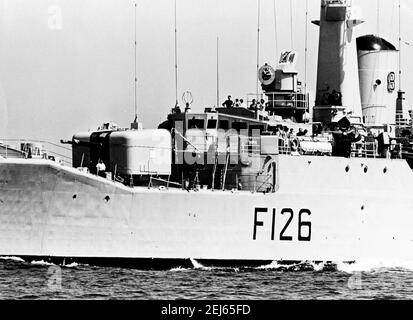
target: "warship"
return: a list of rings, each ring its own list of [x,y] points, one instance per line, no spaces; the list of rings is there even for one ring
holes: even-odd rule
[[[412,123],[397,76],[400,49],[377,35],[356,36],[354,31],[363,21],[349,0],[322,0],[320,19],[312,22],[319,27],[319,44],[315,105],[310,105],[309,96],[298,77],[297,66],[298,53],[293,51],[283,52],[279,60],[257,68],[262,91],[248,96],[246,106],[234,106],[229,99],[223,106],[207,108],[202,112],[193,112],[191,108],[192,96],[186,92],[182,109],[176,104],[158,128],[145,129],[135,120],[129,129],[106,123],[94,131],[75,133],[71,139],[60,142],[71,146],[71,164],[67,165],[46,151],[42,142],[26,141],[17,147],[0,143],[0,256],[18,256],[25,260],[44,260],[62,264],[73,262],[122,266],[158,268],[184,266],[264,266],[275,262],[280,264],[311,263],[351,263],[359,261],[413,261],[413,197],[408,190],[413,190]]]

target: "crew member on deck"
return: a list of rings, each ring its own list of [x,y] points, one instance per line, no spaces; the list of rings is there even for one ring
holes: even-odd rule
[[[234,103],[231,99],[231,96],[228,96],[228,99],[221,105],[227,108],[229,108],[233,107]]]
[[[106,170],[106,166],[105,165],[101,159],[99,159],[99,161],[96,166],[97,170],[97,175],[102,176],[104,176],[104,174]]]
[[[261,99],[259,104],[258,107],[260,111],[261,109],[261,111],[265,109],[265,100],[263,99]]]
[[[240,107],[242,108],[246,108],[246,105],[243,99],[240,99]]]
[[[257,104],[256,99],[253,99],[251,104],[249,108],[250,110],[255,111],[257,110]]]
[[[379,155],[380,156],[384,158],[390,158],[390,152],[389,154],[390,144],[390,139],[389,134],[385,132],[381,132],[376,138],[376,139],[378,142],[378,146],[377,150]]]

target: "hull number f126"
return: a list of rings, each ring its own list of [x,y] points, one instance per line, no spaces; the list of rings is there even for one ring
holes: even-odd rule
[[[277,236],[280,241],[292,241],[296,238],[299,241],[311,241],[311,222],[306,220],[311,215],[311,211],[308,209],[303,209],[299,210],[298,215],[298,225],[294,226],[291,224],[294,219],[294,211],[290,208],[283,208],[279,214],[286,217],[287,219],[286,223],[282,226],[280,226],[281,230]],[[255,208],[254,215],[253,240],[257,240],[257,232],[259,231],[258,227],[265,227],[263,219],[269,212],[268,208]],[[271,239],[273,242],[276,238],[276,214],[277,212],[275,208],[272,209],[271,225],[269,226],[271,229]],[[296,232],[292,231],[294,228]]]

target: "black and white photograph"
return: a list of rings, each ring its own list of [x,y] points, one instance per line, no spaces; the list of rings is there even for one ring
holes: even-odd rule
[[[413,122],[413,64],[413,0],[0,0],[0,300],[115,300],[164,301],[151,307],[155,319],[211,318],[258,319],[255,301],[326,300],[413,300]]]

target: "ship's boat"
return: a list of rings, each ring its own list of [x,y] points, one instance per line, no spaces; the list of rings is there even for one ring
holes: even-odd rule
[[[293,51],[284,52],[275,66],[266,63],[257,71],[263,93],[248,96],[246,107],[216,107],[193,113],[188,103],[183,111],[177,104],[157,129],[144,129],[135,121],[129,129],[106,123],[95,131],[75,133],[70,141],[61,141],[71,146],[71,166],[67,165],[57,156],[46,151],[42,142],[23,142],[18,149],[0,142],[0,255],[47,259],[61,263],[75,261],[96,264],[160,267],[192,264],[196,261],[211,265],[263,265],[276,261],[353,262],[363,260],[413,260],[413,198],[409,191],[413,189],[412,154],[412,123],[403,103],[403,92],[396,90],[397,49],[390,43],[372,34],[355,39],[350,32],[362,22],[348,0],[322,0],[320,20],[313,22],[320,27],[316,104],[310,109],[309,97],[298,77],[296,66],[298,54]]]

